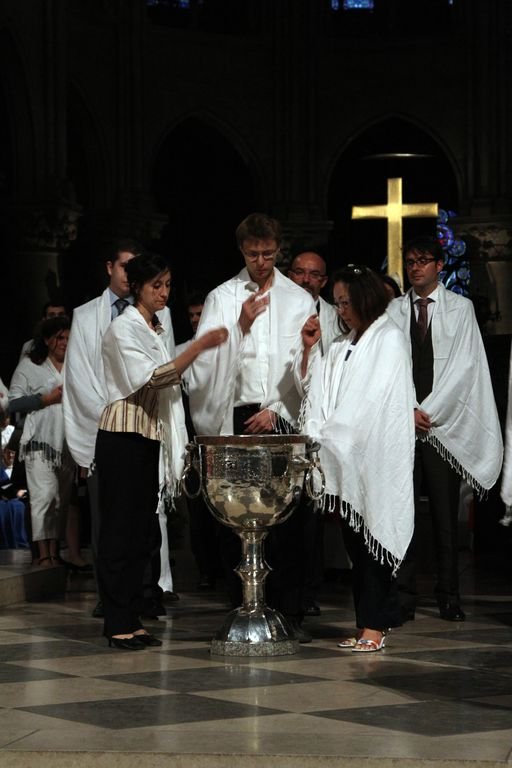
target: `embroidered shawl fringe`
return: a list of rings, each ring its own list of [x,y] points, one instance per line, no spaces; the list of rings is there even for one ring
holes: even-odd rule
[[[45,443],[41,443],[35,440],[32,440],[20,445],[19,452],[19,457],[20,461],[24,460],[26,455],[32,454],[41,451],[43,460],[53,468],[61,467],[62,461],[62,452]]]
[[[328,494],[324,497],[323,510],[330,513],[334,512],[338,503],[341,517],[348,522],[349,526],[356,532],[363,530],[364,541],[368,551],[374,559],[384,565],[386,564],[392,568],[392,576],[396,576],[401,563],[401,559],[396,558],[379,543],[371,534],[361,515],[346,501],[336,496]]]
[[[299,432],[303,432],[307,416],[310,410],[310,406],[311,406],[308,394],[307,392],[302,399],[299,412],[298,421],[298,426]]]
[[[421,435],[416,438],[424,442],[429,442],[441,456],[477,493],[480,500],[487,497],[488,490],[483,487],[453,456],[439,440],[435,435],[429,433],[426,435]]]
[[[273,404],[271,409],[274,413],[276,418],[275,417],[274,428],[276,433],[280,435],[287,434],[294,434],[297,432],[293,427],[288,420],[281,415],[280,410],[282,403],[278,402],[278,403]]]
[[[177,512],[176,504],[176,500],[182,492],[181,484],[181,480],[176,480],[173,485],[170,486],[164,483],[160,488],[159,493],[159,499],[156,511],[157,514],[167,511],[168,513]]]

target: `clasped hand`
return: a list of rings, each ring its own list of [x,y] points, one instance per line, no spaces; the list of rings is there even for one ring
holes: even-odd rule
[[[418,408],[414,410],[415,425],[416,431],[424,433],[428,432],[431,429],[432,425],[430,418],[427,413]]]
[[[268,408],[265,408],[252,416],[244,422],[245,433],[252,434],[259,434],[273,432],[275,427],[276,413]]]

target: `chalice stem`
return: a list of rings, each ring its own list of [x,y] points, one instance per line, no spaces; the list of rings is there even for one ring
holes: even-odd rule
[[[265,609],[265,595],[264,582],[271,569],[265,561],[263,555],[263,542],[268,533],[268,529],[257,529],[253,530],[237,529],[242,545],[242,555],[241,560],[236,570],[242,581],[243,595],[243,604],[241,610],[248,613],[259,613]]]

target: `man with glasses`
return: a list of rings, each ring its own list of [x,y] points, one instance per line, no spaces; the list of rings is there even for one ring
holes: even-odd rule
[[[246,264],[240,273],[215,289],[207,296],[197,333],[205,333],[208,329],[222,325],[229,330],[229,339],[223,347],[208,351],[191,366],[189,373],[189,394],[191,414],[197,435],[259,434],[294,431],[297,426],[301,397],[296,390],[292,364],[297,352],[302,349],[301,330],[307,318],[316,313],[313,298],[275,268],[281,242],[280,223],[264,214],[253,213],[241,222],[236,231],[236,241]],[[269,604],[286,614],[304,641],[305,637],[298,628],[302,613],[301,582],[302,519],[294,513],[287,522],[272,529],[268,539],[267,554],[274,570],[268,581]],[[237,606],[241,600],[240,581],[231,571],[239,560],[240,545],[238,537],[223,526],[221,546],[231,600]]]
[[[326,264],[323,258],[317,253],[313,251],[304,251],[295,256],[288,271],[288,277],[311,294],[315,303],[320,323],[321,336],[320,343],[322,354],[326,354],[330,345],[334,339],[341,334],[337,313],[335,308],[321,297],[320,293],[327,283]]]
[[[460,606],[457,537],[460,478],[464,478],[480,495],[494,486],[500,472],[502,460],[502,438],[485,351],[471,301],[446,289],[438,280],[444,265],[444,253],[438,239],[421,236],[405,247],[405,262],[410,288],[406,294],[390,303],[388,313],[410,339],[413,377],[416,393],[415,421],[417,434],[414,473],[416,517],[420,492],[428,495],[436,555],[437,581],[435,591],[441,619],[464,622],[465,614]],[[404,620],[413,619],[416,601],[415,567],[416,551],[420,544],[416,532],[398,575],[398,580]]]
[[[229,339],[226,344],[205,354],[190,367],[189,378],[191,414],[197,434],[224,435],[245,433],[258,434],[275,432],[276,428],[292,431],[296,426],[300,403],[300,398],[295,387],[291,363],[301,344],[301,328],[307,318],[316,313],[313,299],[275,268],[281,241],[281,230],[278,222],[263,214],[255,213],[243,220],[236,230],[237,243],[246,264],[239,274],[216,288],[207,296],[198,330],[200,334],[220,324],[229,329]]]

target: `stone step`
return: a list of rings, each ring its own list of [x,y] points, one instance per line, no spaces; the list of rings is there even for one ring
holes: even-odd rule
[[[0,607],[22,602],[29,602],[50,599],[62,596],[66,593],[96,593],[95,579],[92,573],[87,574],[70,572],[63,566],[51,568],[43,568],[32,564],[32,554],[30,549],[12,549],[10,550],[0,550]],[[194,589],[198,579],[197,570],[190,550],[186,547],[171,553],[174,564],[172,568],[174,583],[174,591],[179,592]],[[86,561],[91,562],[91,552],[83,549],[82,553]],[[66,558],[66,551],[62,551],[63,557]]]
[[[21,602],[28,602],[49,599],[65,594],[67,575],[64,567],[60,566],[53,568],[45,568],[31,564],[31,550],[17,549],[15,550],[0,550],[0,607],[2,607]]]

